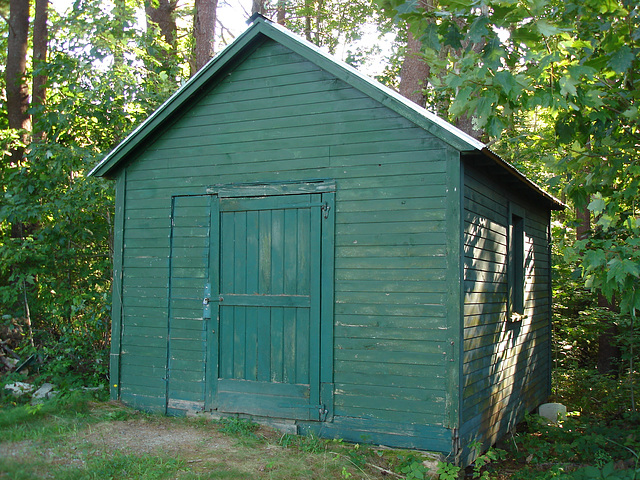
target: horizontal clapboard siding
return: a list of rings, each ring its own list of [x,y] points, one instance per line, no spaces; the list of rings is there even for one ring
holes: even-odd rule
[[[201,194],[216,184],[291,181],[325,178],[336,180],[335,240],[334,379],[334,417],[371,419],[372,424],[358,423],[358,432],[394,424],[421,424],[439,427],[438,449],[446,438],[448,382],[453,365],[447,316],[448,288],[447,227],[452,207],[447,201],[446,159],[457,154],[435,137],[280,45],[270,42],[261,45],[209,92],[204,95],[128,165],[124,243],[122,395],[141,404],[143,394],[160,403],[165,393],[163,362],[167,361],[167,317],[172,318],[169,364],[177,376],[169,381],[173,401],[203,402],[202,380],[206,368],[201,295],[199,265],[169,264],[171,249],[188,248],[190,239],[196,241],[206,225],[183,226],[180,238],[171,238],[171,196]],[[169,306],[168,286],[184,300]],[[423,439],[420,448],[429,448],[428,439]],[[488,264],[485,271],[492,272],[497,268]]]
[[[550,300],[549,296],[550,262],[547,241],[548,216],[544,210],[515,198],[480,172],[466,164],[464,181],[464,312],[462,382],[461,442],[463,446],[477,439],[489,446],[512,428],[525,412],[542,403],[548,393],[550,332],[549,328]],[[525,210],[525,319],[520,322],[508,322],[508,308],[509,202]]]

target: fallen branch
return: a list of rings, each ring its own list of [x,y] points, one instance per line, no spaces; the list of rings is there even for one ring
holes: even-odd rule
[[[366,465],[378,470],[386,474],[394,476],[397,478],[405,478],[405,477],[394,472],[379,466],[370,463],[366,463]]]

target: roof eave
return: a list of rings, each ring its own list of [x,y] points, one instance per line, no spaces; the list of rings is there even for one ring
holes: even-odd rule
[[[563,202],[547,192],[534,182],[532,181],[522,173],[513,165],[503,159],[498,155],[487,147],[485,146],[480,153],[494,162],[499,167],[505,170],[510,176],[516,180],[526,188],[544,199],[548,203],[551,210],[563,210],[568,207]]]

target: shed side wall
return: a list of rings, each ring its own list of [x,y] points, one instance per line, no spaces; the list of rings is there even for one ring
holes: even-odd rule
[[[210,185],[246,182],[301,181],[316,178],[336,179],[334,347],[334,420],[323,425],[323,434],[403,446],[449,451],[451,447],[451,398],[447,399],[451,369],[457,370],[449,325],[446,306],[457,293],[448,291],[445,280],[450,270],[447,247],[447,219],[458,218],[456,206],[447,201],[447,160],[454,156],[447,146],[430,134],[277,43],[263,43],[159,137],[127,167],[122,358],[121,363],[121,393],[123,401],[161,406],[165,400],[164,367],[167,347],[167,306],[172,196],[203,194]],[[193,382],[182,382],[180,391],[172,392],[175,405],[201,406],[207,354],[193,350],[202,341],[203,320],[191,318],[191,327],[180,330],[185,337],[171,349]]]
[[[550,259],[548,245],[549,212],[511,195],[489,178],[469,164],[465,164],[464,190],[464,335],[461,445],[467,448],[470,443],[478,439],[486,448],[510,430],[527,412],[544,402],[549,393],[550,365],[549,359],[550,337]],[[525,319],[520,322],[509,322],[507,316],[508,278],[507,263],[510,207],[524,213],[525,263]]]

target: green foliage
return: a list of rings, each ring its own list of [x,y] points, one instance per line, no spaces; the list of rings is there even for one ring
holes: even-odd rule
[[[622,380],[618,378],[598,373],[595,369],[584,369],[576,368],[567,370],[559,369],[553,372],[554,382],[555,398],[570,406],[573,410],[599,419],[614,418],[625,414],[628,410],[628,401],[629,387],[627,379]]]
[[[640,35],[640,16],[634,3],[625,0],[599,1],[570,0],[560,3],[554,0],[526,2],[440,0],[435,9],[420,2],[399,0],[377,0],[386,14],[402,25],[410,25],[412,31],[423,39],[423,56],[432,69],[426,89],[433,105],[452,118],[471,115],[476,126],[485,132],[487,141],[500,140],[495,149],[524,167],[534,156],[539,158],[530,170],[539,170],[547,163],[557,175],[542,174],[539,178],[558,188],[580,209],[588,207],[595,219],[594,235],[571,246],[566,244],[568,259],[579,267],[588,288],[599,290],[610,299],[616,298],[624,314],[640,308],[640,266],[638,211],[640,172],[636,159],[640,125],[637,102],[640,97]]]
[[[284,8],[286,28],[306,38],[318,46],[326,48],[331,54],[336,54],[338,47],[351,48],[347,57],[354,65],[366,57],[377,47],[369,45],[353,46],[363,36],[367,28],[374,24],[378,25],[378,31],[383,34],[394,28],[387,18],[380,17],[374,3],[367,0],[346,1],[336,0],[290,0],[285,3],[275,0],[265,2],[267,16],[276,19],[278,8]]]
[[[299,447],[303,452],[316,454],[325,451],[327,448],[327,441],[321,439],[312,433],[299,437]]]
[[[136,26],[137,6],[131,2],[120,2],[117,7],[108,7],[96,0],[82,0],[62,18],[50,7],[49,60],[29,74],[44,73],[48,78],[46,104],[30,109],[36,129],[44,134],[43,139],[34,139],[26,145],[26,154],[20,162],[8,162],[6,154],[22,140],[20,133],[4,129],[0,139],[0,145],[5,155],[0,165],[0,316],[32,321],[33,338],[25,327],[26,339],[16,350],[24,358],[34,353],[39,357],[39,378],[55,383],[62,388],[105,383],[107,378],[110,319],[111,258],[114,210],[114,187],[111,181],[85,177],[99,158],[118,142],[176,88],[182,77],[176,60],[162,72],[156,68],[155,57],[149,53],[154,41]]]
[[[459,467],[447,462],[438,462],[437,472],[439,480],[457,480],[461,471],[461,467]]]
[[[257,438],[255,434],[259,427],[259,425],[246,419],[244,419],[237,417],[229,417],[219,420],[219,431],[232,436],[253,438]]]
[[[15,406],[8,405],[6,401],[0,410],[0,430],[2,441],[19,441],[27,439],[36,439],[55,438],[76,428],[74,422],[78,419],[87,415],[91,402],[95,400],[95,395],[80,391],[64,393],[37,405],[24,404]]]
[[[478,455],[474,461],[472,468],[472,478],[484,480],[489,480],[490,476],[489,472],[487,468],[490,464],[498,462],[502,460],[506,457],[506,452],[500,449],[490,448],[485,453]],[[483,445],[479,442],[475,442],[470,445],[472,449],[474,449],[479,452]]]
[[[396,470],[400,473],[404,474],[407,480],[422,480],[428,478],[429,469],[424,465],[422,457],[413,453],[409,453],[404,455],[398,455],[399,464],[397,465]]]
[[[637,414],[627,414],[618,419],[599,420],[592,417],[570,417],[559,425],[549,425],[546,420],[536,416],[527,417],[528,432],[521,433],[514,439],[518,449],[512,453],[516,459],[525,460],[530,465],[554,463],[558,464],[573,465],[588,462],[595,468],[602,468],[613,461],[626,461],[635,459],[635,452],[640,450],[640,439],[638,435],[640,418]]]

